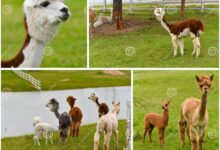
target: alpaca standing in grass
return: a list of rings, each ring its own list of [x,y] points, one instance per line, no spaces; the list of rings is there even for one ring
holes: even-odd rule
[[[165,102],[164,102],[161,104],[162,108],[164,111],[162,115],[155,113],[150,113],[145,115],[144,120],[144,126],[143,143],[145,140],[146,134],[148,131],[149,139],[150,143],[152,143],[152,140],[151,135],[154,128],[155,127],[159,128],[158,129],[159,139],[159,143],[161,146],[164,145],[164,132],[166,127],[167,127],[169,119],[169,108],[170,100]]]
[[[111,10],[111,14],[108,16],[104,16],[103,13],[100,13],[98,19],[97,20],[93,25],[96,29],[97,27],[102,25],[103,24],[111,24],[112,23],[112,19],[113,11],[111,8],[110,12]]]
[[[34,135],[34,140],[35,144],[37,143],[40,147],[40,144],[39,139],[40,139],[42,134],[43,134],[46,140],[46,144],[48,144],[48,138],[50,141],[52,145],[53,143],[52,138],[53,134],[52,132],[57,130],[51,125],[47,123],[41,121],[43,120],[39,117],[34,117],[33,120],[34,132],[35,130]]]
[[[109,108],[107,104],[106,103],[102,103],[100,104],[98,100],[98,97],[94,94],[96,93],[91,93],[90,97],[87,98],[90,99],[94,102],[95,102],[98,108],[99,118],[104,115],[108,113],[109,112]]]
[[[195,19],[189,19],[175,23],[173,23],[171,24],[166,21],[165,17],[165,13],[164,9],[160,8],[156,8],[154,11],[154,15],[156,16],[157,20],[161,22],[161,24],[166,31],[170,34],[172,40],[174,51],[174,58],[177,54],[178,47],[179,47],[181,55],[183,56],[184,54],[184,47],[183,38],[187,36],[189,36],[192,38],[193,46],[194,44],[192,55],[196,54],[196,57],[197,59],[200,54],[200,36],[204,29],[203,23],[199,20]]]
[[[196,150],[197,148],[197,143],[199,143],[199,146],[200,150],[204,150],[203,145],[206,130],[208,122],[208,113],[206,108],[207,98],[208,93],[210,88],[211,87],[214,75],[213,75],[209,77],[205,76],[201,76],[201,77],[196,76],[196,79],[202,93],[202,98],[201,100],[193,97],[187,98],[183,103],[181,107],[181,111],[179,125],[179,133],[181,141],[183,147],[185,144],[185,133],[186,131],[188,137],[191,142],[191,148],[192,150]]]
[[[83,115],[81,110],[79,109],[81,108],[75,107],[74,107],[76,99],[76,98],[72,96],[68,96],[67,99],[68,104],[70,105],[70,109],[69,114],[71,118],[70,134],[71,135],[74,137],[76,135],[77,138],[79,134],[79,131]]]
[[[57,32],[60,23],[67,20],[70,14],[68,7],[64,4],[64,0],[25,0],[24,3],[24,21],[25,31],[27,32],[26,37],[26,38],[22,47],[19,52],[15,57],[8,61],[2,61],[1,64],[2,67],[40,67],[43,58],[44,48],[46,44],[47,43],[52,40],[55,35]]]
[[[60,140],[61,144],[67,143],[67,135],[71,124],[71,120],[69,114],[66,112],[65,112],[60,115],[59,111],[58,113],[59,105],[58,101],[53,98],[46,104],[46,108],[47,106],[52,113],[53,111],[55,115],[59,121],[59,128]]]
[[[104,132],[104,150],[109,150],[109,143],[111,138],[112,132],[114,135],[115,139],[116,149],[118,149],[118,122],[117,115],[120,111],[120,102],[112,102],[113,106],[113,110],[112,113],[107,113],[109,114],[104,115],[98,120],[95,134],[94,139],[94,150],[98,150],[99,148],[99,142],[101,133]]]

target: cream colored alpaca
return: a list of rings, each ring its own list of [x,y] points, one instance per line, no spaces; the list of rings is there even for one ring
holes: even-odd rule
[[[8,61],[2,61],[2,67],[40,67],[43,57],[45,45],[50,41],[51,41],[57,32],[60,23],[68,19],[68,18],[70,14],[68,7],[64,4],[64,0],[25,0],[24,3],[24,21],[27,34],[24,44],[19,53],[12,59]]]
[[[116,149],[118,149],[118,124],[117,115],[120,111],[120,102],[112,102],[113,106],[113,110],[112,113],[109,113],[103,116],[98,120],[97,125],[97,126],[94,138],[94,150],[98,150],[99,148],[99,141],[101,133],[104,132],[104,150],[109,150],[109,144],[111,137],[112,133],[114,134],[116,146]]]
[[[207,95],[210,88],[212,84],[213,79],[213,75],[209,77],[205,76],[201,76],[201,77],[196,76],[196,79],[200,88],[202,92],[202,98],[201,100],[193,97],[189,98],[186,99],[183,103],[181,107],[181,114],[179,124],[179,132],[182,144],[182,147],[185,143],[185,130],[186,132],[188,137],[191,142],[191,148],[192,150],[196,150],[197,148],[197,143],[199,143],[199,146],[200,150],[203,150],[203,144],[206,130],[208,122],[208,113],[206,107],[207,99]]]
[[[112,22],[113,9],[110,10],[111,14],[109,16],[105,16],[101,13],[100,12],[99,16],[97,20],[97,21],[92,25],[96,28],[101,25],[104,24],[111,24]]]

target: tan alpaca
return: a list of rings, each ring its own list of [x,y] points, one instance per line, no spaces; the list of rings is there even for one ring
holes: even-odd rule
[[[170,100],[162,103],[161,105],[164,111],[163,114],[151,113],[145,115],[144,120],[144,126],[143,143],[145,140],[146,134],[148,131],[149,139],[150,143],[152,143],[151,135],[154,128],[155,127],[159,128],[158,129],[159,139],[159,143],[160,145],[164,145],[164,133],[165,129],[168,124],[169,118],[169,110],[168,112],[170,101],[172,100]]]
[[[210,88],[211,87],[214,75],[213,75],[209,77],[205,76],[200,76],[202,77],[195,76],[199,86],[202,93],[202,98],[201,100],[193,97],[187,98],[182,104],[181,108],[181,112],[179,124],[179,132],[182,144],[182,147],[185,143],[185,130],[186,132],[188,137],[191,142],[191,148],[192,150],[196,150],[197,148],[197,143],[199,143],[200,150],[203,150],[203,144],[205,133],[207,127],[208,121],[208,113],[206,107],[207,99],[207,95]]]
[[[90,8],[89,9],[89,33],[92,34],[92,32],[93,26],[95,22],[97,19],[96,15],[96,11]]]

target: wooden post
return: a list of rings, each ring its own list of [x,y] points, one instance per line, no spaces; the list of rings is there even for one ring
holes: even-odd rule
[[[183,20],[184,18],[184,14],[185,4],[185,0],[181,0],[181,5],[180,16],[180,20]]]
[[[113,0],[113,11],[112,20],[114,24],[116,20],[115,19],[115,13],[116,11],[120,12],[120,16],[121,14],[120,19],[122,22],[122,0]]]

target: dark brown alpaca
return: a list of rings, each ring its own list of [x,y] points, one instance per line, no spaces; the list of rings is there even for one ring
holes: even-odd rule
[[[102,103],[100,104],[98,100],[98,97],[94,94],[96,93],[91,93],[91,96],[87,98],[90,99],[94,102],[95,102],[98,108],[99,118],[104,115],[108,113],[109,112],[109,108],[107,104],[106,103]]]
[[[124,23],[121,18],[121,13],[117,11],[115,13],[116,27],[117,30],[120,30],[125,28]]]
[[[146,114],[144,118],[144,126],[143,143],[145,140],[146,134],[148,131],[149,139],[150,143],[152,143],[152,140],[151,135],[154,128],[155,127],[159,128],[158,129],[159,139],[159,143],[160,145],[164,145],[164,132],[166,127],[167,127],[169,119],[169,110],[170,99],[169,101],[163,102],[161,105],[164,111],[165,112],[161,115],[162,114],[152,113]]]
[[[81,108],[75,107],[74,107],[76,99],[76,98],[72,96],[68,96],[67,99],[68,104],[70,105],[70,109],[69,114],[71,118],[70,134],[70,136],[71,134],[74,138],[75,134],[77,138],[79,134],[79,130],[81,122],[83,115],[80,109]]]

